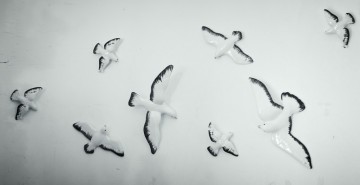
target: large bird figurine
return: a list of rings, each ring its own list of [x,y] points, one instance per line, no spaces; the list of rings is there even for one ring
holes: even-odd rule
[[[156,77],[151,86],[150,99],[142,96],[134,92],[131,93],[131,96],[127,104],[132,107],[136,106],[136,107],[140,106],[145,108],[147,111],[145,124],[143,130],[147,141],[150,146],[151,152],[153,154],[155,154],[159,147],[161,135],[160,132],[160,125],[163,115],[168,115],[174,118],[177,118],[177,114],[175,110],[166,102],[167,88],[170,81],[171,73],[172,75],[173,66],[169,65]]]
[[[300,162],[306,167],[310,169],[312,168],[312,164],[310,155],[305,145],[298,139],[292,134],[292,118],[294,114],[301,112],[305,109],[304,103],[297,97],[289,92],[285,92],[281,94],[282,105],[279,104],[273,101],[272,97],[266,86],[260,81],[254,78],[250,77],[250,81],[252,85],[255,94],[259,116],[264,123],[258,126],[260,129],[267,133],[272,134],[272,141],[280,148],[291,155]]]

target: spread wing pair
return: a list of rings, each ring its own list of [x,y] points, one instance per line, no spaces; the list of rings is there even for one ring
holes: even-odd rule
[[[147,141],[150,147],[152,154],[155,154],[159,147],[161,135],[160,130],[160,124],[162,119],[162,115],[166,114],[175,118],[176,118],[176,111],[166,104],[165,99],[166,99],[167,91],[173,68],[173,66],[169,65],[156,77],[151,86],[150,101],[147,99],[142,97],[134,92],[132,93],[128,103],[130,107],[139,106],[143,106],[147,110],[146,119],[143,130]]]
[[[250,78],[251,83],[255,94],[258,110],[259,116],[264,123],[258,127],[268,133],[272,133],[272,140],[277,146],[291,155],[305,166],[310,169],[312,168],[312,164],[310,155],[305,145],[291,133],[292,131],[292,118],[293,114],[303,111],[305,107],[304,103],[300,99],[294,95],[287,92],[281,94],[282,105],[279,104],[273,101],[271,95],[265,85],[260,81],[254,78]]]
[[[160,126],[162,114],[160,112],[154,111],[148,111],[146,117],[146,121],[144,127],[144,134],[149,145],[150,145],[151,153],[155,154],[159,146],[160,142],[161,135],[160,130]],[[172,65],[169,65],[156,77],[151,86],[151,89],[150,100],[157,104],[161,104],[164,103],[166,96],[166,92],[170,79],[172,73],[173,67]]]
[[[343,47],[346,48],[348,45],[350,37],[350,33],[348,28],[346,27],[350,24],[354,24],[355,22],[355,20],[351,13],[346,13],[344,20],[343,19],[340,23],[339,20],[339,18],[334,14],[328,10],[326,9],[324,9],[325,16],[330,27],[330,28],[325,31],[327,33],[335,33],[342,39],[343,43]]]
[[[21,96],[18,90],[14,90],[10,97],[10,100],[15,101],[20,103],[17,108],[17,111],[15,116],[15,120],[19,120],[23,119],[24,115],[31,109],[36,111],[37,109],[37,107],[35,103],[35,100],[40,94],[43,89],[42,87],[34,87],[25,91],[24,96]]]
[[[230,139],[233,134],[231,133],[227,133],[225,134],[218,130],[214,124],[210,123],[209,122],[208,130],[209,136],[211,141],[215,143],[214,145],[208,147],[207,149],[211,155],[212,154],[213,156],[217,156],[220,149],[223,148],[224,151],[235,156],[238,156],[238,153],[235,146],[234,145],[230,140]]]
[[[117,155],[121,157],[124,156],[124,151],[122,146],[120,142],[117,142],[110,139],[107,135],[107,131],[106,127],[105,127],[98,131],[95,131],[89,124],[82,122],[78,122],[73,124],[73,127],[84,135],[86,138],[90,140],[89,143],[85,144],[84,147],[84,151],[89,154],[93,154],[95,150],[98,146],[99,147],[107,151],[110,151]]]
[[[215,58],[219,57],[225,54],[232,58],[233,61],[239,64],[249,64],[253,62],[253,59],[248,55],[241,50],[240,47],[234,43],[242,39],[242,33],[239,31],[234,31],[232,34],[231,40],[222,34],[216,32],[205,26],[203,26],[202,29],[203,35],[206,41],[216,47],[216,53]]]
[[[118,60],[118,56],[117,58],[116,52],[120,44],[120,38],[115,38],[105,43],[104,47],[99,43],[96,44],[93,50],[93,54],[97,54],[102,56],[99,58],[99,71],[102,73],[112,60],[113,61],[117,62]]]

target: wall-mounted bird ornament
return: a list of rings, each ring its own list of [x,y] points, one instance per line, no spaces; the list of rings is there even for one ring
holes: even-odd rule
[[[118,156],[123,157],[124,155],[124,150],[122,145],[119,141],[115,141],[111,140],[109,136],[109,132],[105,124],[100,130],[97,131],[94,129],[88,124],[84,122],[77,122],[73,124],[73,126],[76,130],[80,132],[89,140],[91,140],[86,144],[84,146],[84,151],[88,154],[93,154],[96,148],[99,147],[107,151],[111,151],[112,152]]]
[[[310,155],[305,145],[298,139],[292,134],[292,118],[294,114],[301,112],[305,109],[305,104],[297,97],[289,92],[285,92],[281,94],[282,105],[279,104],[273,101],[272,97],[266,86],[260,81],[254,78],[250,77],[250,81],[252,85],[255,94],[259,117],[264,123],[258,126],[260,129],[267,133],[272,134],[272,141],[280,148],[292,156],[296,159],[306,167],[310,169],[312,168],[312,164]]]
[[[356,23],[355,22],[355,20],[351,13],[347,13],[345,14],[345,18],[341,21],[339,23],[339,18],[334,14],[328,10],[326,9],[324,9],[325,16],[330,27],[326,30],[325,29],[325,33],[330,34],[335,34],[341,39],[343,43],[343,47],[347,49],[350,38],[350,32],[348,28],[347,29],[348,25]]]
[[[253,59],[248,55],[241,50],[239,46],[236,45],[236,42],[240,41],[242,38],[242,33],[239,31],[233,31],[231,36],[227,37],[222,34],[216,32],[205,26],[202,26],[202,31],[204,39],[210,44],[215,46],[216,47],[215,54],[215,59],[216,59],[224,55],[228,55],[235,63],[240,64],[248,64],[253,63]]]
[[[172,117],[177,119],[177,114],[174,108],[173,108],[166,102],[167,88],[170,82],[170,78],[172,73],[173,67],[172,65],[169,65],[156,77],[151,86],[150,101],[149,99],[138,94],[133,91],[129,100],[128,105],[132,107],[144,107],[147,111],[145,124],[143,130],[147,141],[150,146],[151,152],[153,154],[155,154],[159,147],[161,135],[160,132],[160,125],[162,118],[164,114]]]
[[[208,130],[209,136],[211,141],[216,143],[211,146],[208,146],[207,150],[208,150],[210,154],[216,157],[218,154],[221,148],[226,152],[233,155],[237,157],[238,155],[238,153],[235,146],[234,145],[230,140],[233,135],[233,133],[231,132],[223,133],[217,129],[215,125],[211,123],[210,122],[208,126]]]
[[[99,69],[98,67],[99,72],[104,72],[105,68],[112,62],[118,62],[118,57],[116,53],[120,44],[120,38],[114,38],[105,43],[104,47],[99,43],[96,44],[93,50],[93,53],[101,56],[99,59]]]
[[[17,111],[15,116],[15,120],[22,120],[25,115],[30,109],[36,111],[38,110],[38,108],[35,101],[39,96],[41,93],[43,89],[42,87],[34,87],[25,91],[24,96],[20,95],[19,91],[17,89],[13,91],[13,92],[10,97],[10,101],[11,100],[15,102],[19,102],[20,103],[17,108]]]

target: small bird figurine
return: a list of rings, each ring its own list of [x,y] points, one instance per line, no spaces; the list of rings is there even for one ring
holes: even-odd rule
[[[148,110],[146,115],[146,119],[144,127],[144,134],[149,145],[150,145],[151,153],[155,154],[159,147],[160,141],[160,123],[163,115],[165,114],[177,119],[177,115],[176,111],[165,102],[165,98],[167,94],[167,89],[173,69],[173,65],[169,65],[156,77],[151,86],[150,100],[145,97],[141,96],[134,92],[132,92],[129,100],[128,105],[132,107],[137,106],[141,106]]]
[[[230,56],[235,63],[240,64],[248,64],[253,63],[253,59],[241,50],[235,43],[242,39],[242,33],[239,31],[233,31],[231,36],[228,38],[221,34],[216,32],[205,26],[202,26],[202,30],[204,38],[207,42],[215,46],[216,47],[215,58],[216,59],[226,54],[226,55]]]
[[[118,57],[116,53],[117,50],[120,44],[120,38],[115,38],[105,43],[104,47],[99,43],[96,44],[93,50],[93,53],[101,56],[99,59],[99,72],[104,72],[105,68],[111,63],[109,62],[115,61],[113,62],[118,62]]]
[[[341,38],[343,42],[343,47],[347,49],[350,37],[350,33],[348,28],[347,27],[348,25],[356,23],[355,22],[355,20],[351,13],[347,13],[346,12],[345,17],[340,23],[338,17],[328,10],[326,9],[324,9],[325,16],[327,20],[330,27],[325,32],[325,33],[330,34],[337,34],[339,38]]]
[[[268,90],[264,84],[260,81],[254,78],[250,77],[250,81],[253,87],[255,94],[258,110],[259,115],[261,119],[264,123],[258,127],[264,131],[264,132],[272,134],[272,140],[277,146],[291,155],[300,162],[306,167],[310,169],[312,168],[312,164],[310,155],[305,145],[291,133],[292,129],[292,116],[298,112],[302,112],[305,108],[304,103],[297,97],[289,92],[285,92],[281,94],[282,105],[275,103],[272,98]]]
[[[17,111],[15,116],[15,120],[22,120],[25,114],[31,109],[35,111],[39,110],[38,109],[36,104],[35,101],[42,91],[44,89],[41,87],[34,87],[25,91],[24,96],[21,96],[18,90],[14,90],[10,97],[10,100],[21,103],[17,106]]]
[[[207,149],[211,155],[215,156],[215,158],[218,154],[220,149],[223,148],[224,151],[237,157],[238,155],[236,148],[230,140],[230,139],[233,135],[232,131],[225,134],[222,133],[210,122],[208,126],[208,130],[209,136],[211,141],[215,143],[211,146],[207,147]]]
[[[97,131],[96,131],[88,124],[84,122],[77,122],[73,124],[74,128],[83,134],[86,138],[90,140],[89,143],[85,144],[84,147],[84,151],[88,154],[93,154],[96,148],[99,147],[107,151],[111,151],[112,152],[118,156],[123,157],[124,155],[124,151],[122,146],[120,142],[114,141],[109,138],[108,130],[104,124],[104,127]]]

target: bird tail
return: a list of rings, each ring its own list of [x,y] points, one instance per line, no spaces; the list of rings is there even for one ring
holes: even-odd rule
[[[14,101],[15,101],[19,100],[19,97],[20,95],[18,90],[17,90],[13,91],[13,92],[10,97],[11,100]]]
[[[242,33],[239,31],[233,31],[232,34],[233,35],[238,37],[238,41],[242,39]]]
[[[93,51],[94,54],[99,54],[104,53],[105,50],[104,49],[101,45],[100,43],[97,43],[94,48]]]
[[[132,91],[131,96],[128,102],[128,105],[132,107],[136,106],[140,104],[141,98],[137,93],[133,92]]]
[[[353,16],[351,15],[353,14],[347,13],[346,12],[345,21],[345,25],[352,24],[356,23],[355,22],[355,20]]]
[[[305,109],[305,105],[299,98],[292,94],[288,92],[284,92],[283,94],[282,92],[281,98],[283,103],[284,109],[289,110],[290,110],[291,114],[297,113],[303,111]]]
[[[94,153],[94,149],[90,150],[89,148],[89,144],[85,144],[84,147],[84,151],[88,154],[93,154]]]

